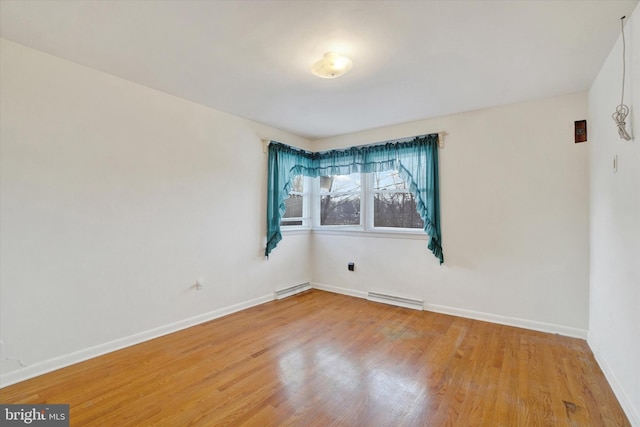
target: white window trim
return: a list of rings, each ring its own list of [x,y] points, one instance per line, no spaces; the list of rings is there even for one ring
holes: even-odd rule
[[[303,179],[303,192],[291,191],[289,195],[299,195],[303,197],[303,208],[302,217],[298,217],[282,218],[280,228],[282,233],[291,234],[307,234],[311,228],[312,219],[311,216],[311,209],[309,201],[311,200],[311,189],[313,185],[311,178],[305,176]],[[286,222],[293,222],[295,221],[302,221],[302,225],[292,225],[288,226],[282,224]]]
[[[284,235],[300,235],[309,234],[313,231],[310,227],[302,226],[288,226],[286,227],[281,227],[281,233]]]
[[[429,236],[425,233],[423,229],[415,228],[373,227],[374,215],[374,208],[373,173],[367,173],[361,175],[360,212],[360,218],[361,224],[357,226],[351,225],[320,225],[320,201],[319,178],[310,179],[309,205],[311,210],[311,229],[312,233],[322,235],[334,235],[368,237],[409,239],[418,240],[428,240]],[[393,190],[388,192],[402,192]]]
[[[428,240],[429,236],[420,228],[373,227],[374,210],[373,173],[362,174],[361,180],[360,207],[361,224],[356,226],[352,225],[320,225],[320,197],[319,178],[304,177],[304,192],[291,192],[291,194],[303,196],[303,218],[288,218],[284,220],[297,221],[302,220],[303,225],[295,226],[281,226],[281,233],[288,235],[301,235],[308,234],[348,236],[421,240]],[[395,190],[390,190],[386,192],[402,192]]]
[[[417,240],[428,240],[429,236],[422,230],[416,229],[416,231],[400,231],[396,229],[390,230],[381,230],[377,229],[374,231],[368,231],[361,229],[357,230],[337,229],[324,226],[320,228],[313,228],[309,230],[312,234],[325,235],[333,235],[346,236],[363,237],[386,238]]]
[[[320,193],[320,178],[312,178],[310,185],[310,193],[311,198],[310,202],[312,222],[312,229],[315,231],[322,230],[347,231],[360,232],[364,231],[362,226],[364,213],[363,212],[364,204],[363,199],[365,183],[361,181],[361,191],[359,192],[350,191],[338,192],[330,192]],[[360,225],[320,225],[321,196],[336,195],[337,194],[341,195],[348,194],[359,194],[360,200]]]

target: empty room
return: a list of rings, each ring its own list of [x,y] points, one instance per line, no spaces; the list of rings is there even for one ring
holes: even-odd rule
[[[115,426],[640,426],[640,10],[637,0],[426,0],[422,1],[174,0],[0,0],[0,425]]]

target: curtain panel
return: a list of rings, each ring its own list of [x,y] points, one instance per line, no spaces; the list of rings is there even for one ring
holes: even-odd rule
[[[294,148],[278,142],[272,141],[269,146],[268,155],[267,229],[267,240],[265,253],[267,257],[282,239],[280,223],[285,211],[285,201],[288,197],[293,178],[298,175],[313,177],[359,173],[383,172],[389,170],[398,170],[401,176],[409,186],[409,190],[415,197],[418,212],[424,223],[424,232],[429,235],[428,248],[443,263],[443,255],[441,243],[438,169],[438,134],[417,137],[407,142],[395,142],[314,153]]]

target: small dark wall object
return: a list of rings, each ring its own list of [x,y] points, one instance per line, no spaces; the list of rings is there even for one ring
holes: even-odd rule
[[[348,270],[350,271],[354,271],[355,266],[353,262],[349,262],[348,265]]]
[[[575,143],[579,143],[586,142],[587,140],[587,124],[586,120],[580,120],[574,122],[574,133]]]

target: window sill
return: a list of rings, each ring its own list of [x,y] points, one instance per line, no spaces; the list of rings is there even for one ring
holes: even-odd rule
[[[299,235],[310,234],[311,230],[311,228],[307,227],[281,227],[281,233],[284,235]]]
[[[386,228],[371,230],[366,230],[356,227],[319,227],[313,228],[307,227],[285,228],[281,228],[282,235],[306,235],[311,233],[321,235],[351,236],[358,237],[391,238],[396,239],[428,240],[429,236],[421,230],[415,230],[403,231]]]
[[[362,237],[387,238],[400,239],[423,240],[428,240],[429,236],[421,230],[412,231],[404,231],[389,229],[369,230],[349,228],[342,229],[338,228],[326,228],[315,228],[311,229],[312,233],[322,235],[332,235]]]

